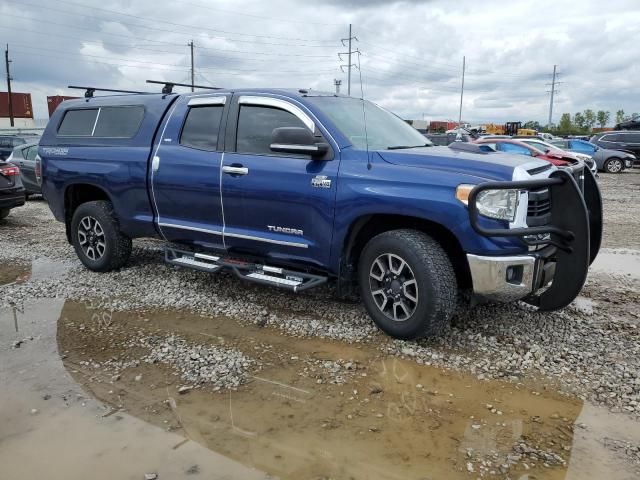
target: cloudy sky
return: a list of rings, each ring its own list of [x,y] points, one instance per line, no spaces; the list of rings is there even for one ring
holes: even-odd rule
[[[364,96],[409,119],[457,119],[462,58],[466,55],[467,67],[463,117],[472,123],[537,120],[546,124],[549,105],[549,84],[554,63],[558,65],[560,85],[554,109],[554,122],[565,112],[573,113],[589,108],[597,110],[640,112],[640,50],[635,46],[640,36],[640,0],[577,1],[561,0],[419,0],[396,2],[381,0],[250,1],[246,0],[0,0],[0,39],[9,44],[15,91],[32,92],[36,118],[46,118],[46,95],[79,93],[64,88],[70,84],[141,90],[153,89],[144,84],[146,78],[189,82],[189,41],[195,44],[196,83],[228,87],[258,86],[273,87],[300,87],[334,91],[334,79],[341,79],[343,94],[348,84],[338,54],[347,50],[339,40],[348,36],[348,25],[353,23],[354,49],[359,49],[361,71],[352,70],[352,95],[361,96],[360,72]]]

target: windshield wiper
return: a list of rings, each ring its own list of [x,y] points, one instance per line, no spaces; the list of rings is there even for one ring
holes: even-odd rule
[[[387,150],[391,150],[408,149],[426,147],[431,145],[426,143],[425,144],[417,145],[405,145],[391,146],[387,147]]]

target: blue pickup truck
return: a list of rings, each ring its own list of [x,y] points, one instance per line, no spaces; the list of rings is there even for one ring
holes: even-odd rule
[[[245,89],[187,93],[109,95],[62,102],[51,118],[39,146],[42,191],[55,217],[66,225],[67,237],[85,267],[100,273],[125,266],[135,237],[156,237],[166,241],[165,260],[172,264],[209,272],[226,269],[247,280],[299,292],[332,281],[340,294],[357,288],[366,309],[377,326],[394,337],[407,339],[439,334],[447,327],[463,291],[472,292],[472,298],[506,301],[523,300],[546,311],[566,307],[581,291],[589,265],[599,250],[602,227],[601,198],[592,174],[581,166],[561,170],[535,158],[484,151],[469,143],[445,147],[428,146],[423,136],[395,115],[363,99],[301,90]]]

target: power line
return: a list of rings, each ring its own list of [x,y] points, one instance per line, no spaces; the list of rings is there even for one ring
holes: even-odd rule
[[[123,48],[128,48],[134,50],[139,50],[157,53],[180,55],[184,52],[180,52],[165,50],[161,50],[149,48],[135,44],[115,43],[111,41],[94,40],[90,40],[79,37],[35,30],[12,26],[6,26],[0,25],[0,29],[15,30],[21,33],[25,32],[48,37],[55,37],[78,41],[83,43],[96,44],[102,46],[107,46]],[[199,54],[200,58],[218,59],[244,61],[250,60],[252,62],[272,62],[274,59],[262,58],[256,58],[250,59],[219,55],[207,55]],[[296,60],[296,63],[312,63],[316,64],[323,63],[328,63],[335,64],[334,60],[321,60]],[[183,49],[182,44],[174,43],[166,43],[166,47],[173,47]],[[199,46],[201,51],[204,48]]]
[[[302,38],[293,38],[251,34],[221,30],[203,26],[178,23],[154,18],[149,20],[149,18],[108,9],[96,7],[88,7],[81,3],[74,2],[67,0],[57,0],[58,3],[65,3],[78,7],[89,8],[93,11],[99,11],[131,18],[145,22],[159,23],[176,27],[185,28],[189,30],[204,30],[227,35],[233,35],[258,38],[261,39],[269,39],[311,42],[329,42],[328,40],[309,40]],[[4,0],[9,3],[14,3],[24,6],[30,6],[55,11],[69,15],[75,15],[102,20],[106,20],[99,16],[51,7],[47,5],[30,3],[17,0]],[[246,43],[259,43],[263,45],[294,46],[313,47],[326,48],[332,45],[307,45],[276,43],[266,43],[261,40],[249,40],[233,39],[222,36],[216,36],[218,38]],[[135,27],[171,33],[183,33],[142,24],[130,23],[119,21],[117,22],[122,24]],[[335,41],[330,41],[335,46]]]
[[[78,54],[62,53],[55,50],[38,48],[38,50],[53,51],[57,53],[56,55],[46,54],[40,54],[27,51],[27,52],[18,50],[22,55],[35,56],[50,58],[62,58],[71,57],[77,59],[81,58],[86,62],[115,66],[135,68],[163,67],[164,70],[183,71],[189,68],[187,65],[167,64],[135,60],[119,59],[123,61],[138,63],[143,63],[146,65],[135,65],[109,62],[88,60],[84,57],[99,58],[110,58],[112,57]],[[253,69],[247,70],[225,71],[218,68],[201,68],[198,70],[213,71],[223,75],[244,75],[253,73],[286,74],[294,74],[302,76],[315,75],[335,72],[335,69],[329,69],[322,71],[306,72],[302,73],[298,70],[285,71],[276,69],[268,72]]]
[[[546,84],[547,86],[551,85],[549,111],[548,126],[551,127],[552,123],[553,108],[554,102],[554,97],[557,92],[556,89],[556,85],[564,82],[556,82],[556,77],[560,74],[557,74],[557,65],[553,65],[552,84]]]
[[[256,55],[264,55],[288,57],[324,58],[334,58],[333,55],[317,55],[282,53],[250,51],[223,49],[208,47],[198,47],[202,50],[221,51],[236,53]],[[180,43],[170,42],[129,35],[126,35],[114,33],[100,32],[100,35],[118,37],[165,45],[182,46]],[[95,29],[93,28],[83,27],[51,21],[47,19],[45,22],[47,26],[52,25],[62,26],[60,27],[89,31],[95,34]],[[11,14],[3,13],[2,18],[6,17],[19,18],[29,20],[35,20],[31,17],[22,16]]]

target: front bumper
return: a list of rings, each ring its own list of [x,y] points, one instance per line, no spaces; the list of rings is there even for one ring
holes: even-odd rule
[[[503,302],[508,302],[523,299],[533,294],[538,290],[552,283],[555,273],[555,261],[553,257],[556,249],[552,247],[529,255],[506,256],[483,256],[467,254],[467,258],[471,274],[474,294],[485,299]]]
[[[467,255],[474,291],[479,296],[504,301],[523,300],[543,310],[553,310],[567,306],[578,295],[584,284],[589,266],[599,251],[602,233],[602,206],[600,192],[594,177],[588,169],[584,169],[584,175],[579,179],[584,189],[584,194],[570,170],[562,169],[552,173],[548,179],[507,182],[489,182],[478,185],[470,192],[468,202],[471,225],[477,233],[487,237],[520,237],[529,247],[530,252],[515,256],[487,256]],[[551,201],[550,208],[551,216],[548,224],[533,227],[513,228],[488,228],[480,224],[476,201],[477,195],[485,189],[513,189],[530,190],[542,187],[549,189]],[[545,245],[539,251],[530,248]],[[537,234],[539,240],[528,240]]]

